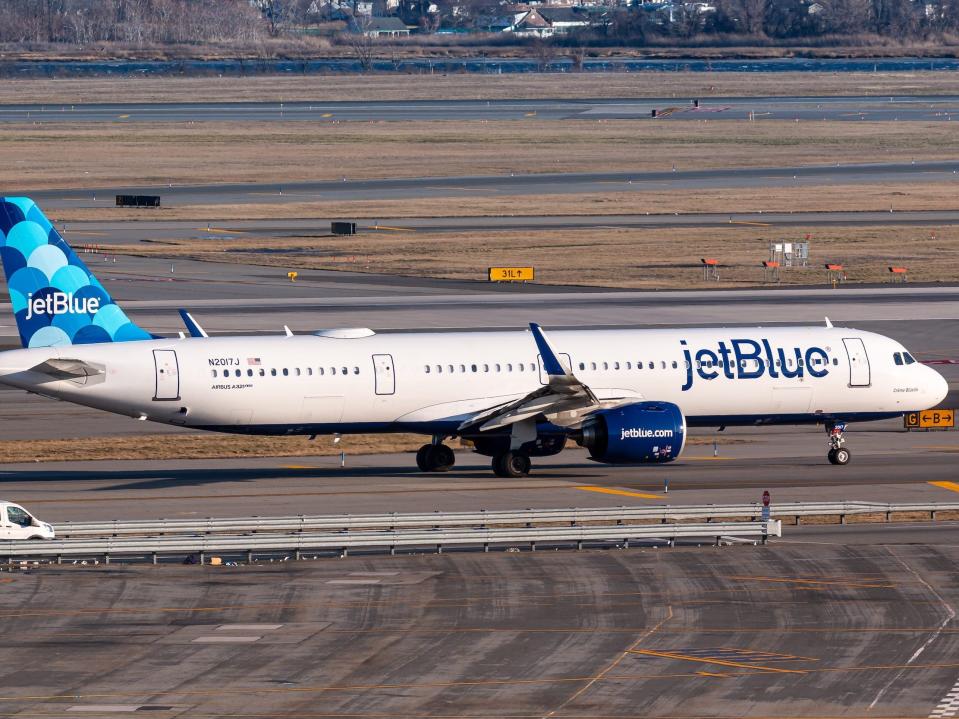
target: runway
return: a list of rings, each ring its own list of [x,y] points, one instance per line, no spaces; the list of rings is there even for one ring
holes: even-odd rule
[[[318,101],[213,103],[209,102],[82,104],[0,104],[0,123],[109,123],[114,124],[220,122],[314,122],[321,125],[335,122],[498,121],[553,121],[619,119],[655,121],[702,120],[898,121],[948,122],[959,115],[959,95],[943,95],[881,97],[865,95],[859,96],[784,97],[712,97],[702,100],[676,97],[562,100],[556,99],[449,100],[334,102]]]
[[[349,179],[282,183],[227,183],[212,185],[158,185],[103,187],[84,189],[43,189],[17,188],[17,194],[27,194],[47,210],[114,206],[116,194],[160,194],[163,206],[262,204],[272,205],[316,201],[384,200],[438,197],[464,197],[474,194],[493,194],[507,196],[659,191],[720,188],[797,187],[845,184],[959,182],[959,159],[925,162],[698,169],[670,168],[659,171],[572,173],[513,174],[497,176],[427,177],[355,180]]]

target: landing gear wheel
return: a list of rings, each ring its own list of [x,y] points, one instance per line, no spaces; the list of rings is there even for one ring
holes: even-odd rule
[[[851,455],[848,449],[844,448],[839,448],[835,449],[831,449],[827,455],[831,464],[838,465],[846,465],[850,461]]]
[[[531,468],[531,463],[530,459],[527,455],[517,452],[508,452],[495,456],[492,461],[492,468],[496,476],[507,478],[518,478],[528,475]]]
[[[427,463],[427,457],[434,445],[427,444],[420,447],[416,454],[416,463],[421,472],[430,472],[429,466]]]
[[[419,469],[424,472],[443,472],[448,471],[455,465],[455,455],[450,447],[442,444],[435,445],[431,444],[427,444],[422,446],[416,453],[416,462]]]
[[[432,446],[433,451],[429,456],[429,460],[431,464],[431,471],[438,472],[445,472],[450,470],[455,464],[455,454],[451,448],[443,444]]]

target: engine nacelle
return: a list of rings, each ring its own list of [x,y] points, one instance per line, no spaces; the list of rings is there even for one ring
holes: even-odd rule
[[[584,422],[578,442],[589,450],[590,458],[596,461],[612,464],[643,463],[663,463],[672,461],[680,455],[684,447],[686,430],[685,418],[677,405],[667,402],[655,402],[647,401],[629,404],[613,409],[596,411]]]

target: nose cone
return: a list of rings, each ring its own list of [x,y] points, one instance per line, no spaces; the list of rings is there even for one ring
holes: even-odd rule
[[[930,400],[930,407],[936,406],[942,403],[946,398],[949,392],[949,385],[945,378],[935,370],[928,368],[931,375],[928,384]]]

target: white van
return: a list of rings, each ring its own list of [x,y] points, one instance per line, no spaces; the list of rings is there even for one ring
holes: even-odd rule
[[[16,504],[0,500],[0,540],[15,540],[54,539],[55,531],[52,526],[37,519],[20,506]]]

